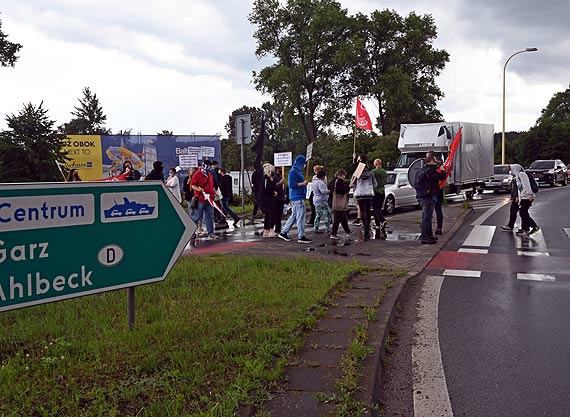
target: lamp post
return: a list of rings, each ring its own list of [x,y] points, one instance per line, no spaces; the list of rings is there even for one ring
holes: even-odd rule
[[[505,164],[505,80],[506,68],[509,61],[515,56],[522,53],[527,52],[531,52],[538,51],[538,48],[532,47],[524,50],[518,51],[512,54],[506,61],[504,65],[503,72],[503,80],[502,103],[502,160],[501,164]]]

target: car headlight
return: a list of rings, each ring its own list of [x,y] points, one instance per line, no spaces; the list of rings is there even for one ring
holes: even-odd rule
[[[510,183],[510,179],[508,178],[506,178],[501,181],[503,182],[501,183],[506,184]]]
[[[549,174],[554,174],[554,169],[551,169],[546,172]]]

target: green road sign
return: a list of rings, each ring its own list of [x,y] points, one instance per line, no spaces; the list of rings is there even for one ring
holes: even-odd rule
[[[0,311],[9,310],[164,280],[197,227],[162,182],[96,182],[9,184],[0,184]]]

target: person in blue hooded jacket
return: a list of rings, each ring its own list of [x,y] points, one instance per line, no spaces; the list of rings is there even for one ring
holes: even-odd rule
[[[298,243],[311,243],[312,241],[305,236],[304,225],[305,227],[306,209],[305,202],[306,194],[306,190],[308,182],[303,175],[303,170],[306,160],[304,155],[298,155],[295,159],[293,166],[288,176],[289,190],[289,196],[292,207],[292,213],[279,235],[280,238],[286,241],[291,241],[287,234],[296,221],[298,232]]]

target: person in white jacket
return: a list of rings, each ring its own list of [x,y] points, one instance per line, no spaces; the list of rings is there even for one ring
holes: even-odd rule
[[[169,189],[175,197],[180,204],[182,201],[181,193],[180,191],[179,180],[176,174],[176,169],[174,168],[170,168],[169,171],[169,177],[166,179],[165,184]]]
[[[518,199],[520,208],[521,228],[515,233],[521,235],[530,235],[539,231],[540,229],[536,223],[531,217],[529,213],[529,210],[536,196],[536,195],[532,190],[528,177],[528,175],[524,170],[520,164],[510,164],[511,173],[515,178],[518,190]]]

